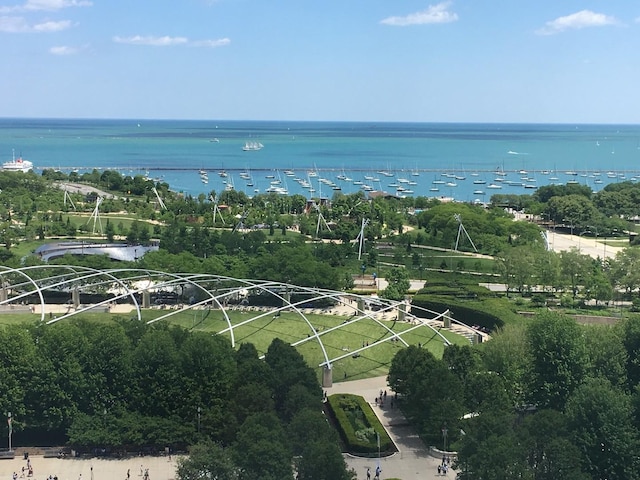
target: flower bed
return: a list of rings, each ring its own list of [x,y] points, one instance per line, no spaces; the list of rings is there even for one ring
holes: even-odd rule
[[[348,394],[335,394],[328,397],[329,412],[335,420],[342,439],[349,453],[371,455],[380,453],[390,453],[395,451],[395,446],[369,404],[360,396]],[[378,434],[380,441],[380,447],[378,451]]]

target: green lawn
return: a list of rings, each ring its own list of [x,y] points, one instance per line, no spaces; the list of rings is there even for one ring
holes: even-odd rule
[[[371,345],[391,335],[385,327],[395,332],[402,332],[412,327],[411,323],[385,320],[378,323],[368,317],[330,332],[331,327],[338,326],[353,318],[349,316],[310,314],[305,316],[318,332],[330,360],[346,354],[345,358],[335,361],[332,366],[334,381],[368,378],[387,374],[392,358],[403,346],[402,342],[387,340],[369,348],[355,356],[351,353],[367,345]],[[272,340],[277,337],[286,342],[293,343],[304,340],[297,348],[311,367],[317,368],[318,378],[321,379],[322,369],[318,366],[326,360],[323,351],[310,326],[301,316],[293,312],[283,312],[276,318],[270,313],[234,329],[236,349],[241,343],[253,343],[260,354],[264,354]],[[193,310],[179,313],[163,321],[195,331],[216,333],[229,327],[220,310]],[[402,336],[408,344],[419,345],[430,350],[439,359],[444,351],[444,341],[428,327],[422,327]],[[39,322],[41,316],[33,314],[17,314],[5,313],[0,316],[0,325]],[[131,313],[116,315],[93,313],[82,314],[77,317],[94,322],[108,322],[118,317],[135,317],[135,311]],[[231,325],[237,325],[261,314],[257,312],[228,311]],[[170,310],[149,309],[142,312],[144,321],[148,321],[165,314]],[[469,344],[467,338],[442,330],[442,334],[451,342],[462,345]],[[221,334],[230,339],[230,332]],[[50,328],[56,328],[54,323]]]
[[[356,358],[349,353],[371,344],[391,335],[383,326],[400,333],[412,327],[410,323],[389,320],[381,322],[382,326],[368,317],[335,330],[328,332],[332,327],[340,325],[352,317],[346,316],[309,314],[307,318],[320,334],[329,360],[343,355],[350,354],[332,365],[334,382],[346,378],[350,380],[386,375],[392,359],[396,352],[403,347],[403,343],[387,341],[363,351]],[[270,314],[234,329],[236,347],[242,343],[253,343],[261,354],[265,353],[273,338],[277,337],[289,343],[306,340],[297,347],[310,366],[318,368],[318,375],[322,374],[319,364],[325,361],[323,351],[317,339],[312,338],[313,332],[308,324],[297,313],[283,312],[280,317],[275,318]],[[171,323],[190,329],[209,332],[219,332],[229,327],[220,310],[212,310],[204,319],[205,311],[187,312],[171,318]],[[444,350],[443,340],[426,326],[405,334],[403,337],[408,344],[421,345],[430,350],[436,357],[440,358]],[[257,315],[256,312],[245,313],[233,311],[228,313],[232,324],[237,325]],[[442,333],[450,342],[463,345],[469,345],[467,338],[443,330]],[[159,316],[163,311],[152,310],[145,313],[145,319]],[[231,339],[230,332],[222,334]]]

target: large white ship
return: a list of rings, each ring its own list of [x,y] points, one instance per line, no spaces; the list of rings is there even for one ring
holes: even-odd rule
[[[9,171],[18,171],[27,172],[33,169],[33,163],[27,160],[23,160],[21,156],[16,159],[15,156],[15,151],[13,151],[12,160],[2,163],[2,170]]]

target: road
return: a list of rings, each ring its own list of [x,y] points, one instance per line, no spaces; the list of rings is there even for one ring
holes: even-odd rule
[[[552,230],[546,230],[547,237],[550,249],[557,252],[570,250],[573,247],[577,248],[582,254],[588,255],[594,258],[613,258],[623,247],[607,244],[607,238],[598,238],[597,240],[591,237],[586,237],[577,235],[563,234],[559,234]]]

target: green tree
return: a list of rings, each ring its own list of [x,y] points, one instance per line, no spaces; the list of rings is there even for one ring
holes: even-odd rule
[[[469,346],[462,346],[453,344],[447,346],[444,351],[442,359],[452,373],[454,373],[460,380],[464,382],[471,376],[476,373],[478,365],[478,360],[476,356],[476,352]]]
[[[189,455],[178,459],[176,472],[178,480],[200,480],[204,479],[219,480],[236,480],[239,478],[238,473],[238,469],[234,463],[229,452],[220,445],[212,442],[206,442],[194,445],[190,448]]]
[[[497,266],[502,282],[507,285],[507,296],[510,289],[517,289],[521,294],[532,285],[533,280],[535,256],[530,246],[520,246],[509,249],[502,253],[497,262]]]
[[[566,282],[570,287],[574,300],[579,292],[580,287],[584,282],[590,271],[591,263],[592,259],[587,255],[581,254],[577,248],[573,247],[568,251],[561,251],[560,256],[561,272]]]
[[[300,353],[290,345],[276,338],[270,344],[265,357],[265,361],[272,371],[272,387],[276,410],[281,417],[287,421],[295,414],[297,409],[302,409],[309,406],[310,398],[314,397],[318,403],[321,398],[321,391],[315,374],[308,367]],[[288,398],[294,391],[300,402],[297,406],[295,402],[291,403]]]
[[[636,315],[632,315],[622,323],[622,339],[626,354],[626,374],[628,382],[628,388],[631,389],[640,384],[640,316]]]
[[[566,401],[571,394],[584,380],[587,370],[587,354],[581,328],[572,318],[554,313],[541,315],[532,322],[527,329],[527,335],[531,359],[529,370],[529,394],[531,401],[541,408],[551,408],[562,410]]]
[[[552,291],[560,289],[562,285],[561,276],[561,269],[560,256],[555,252],[550,250],[548,251],[544,251],[535,256],[535,261],[534,270],[537,276],[537,281],[546,291]]]
[[[296,458],[296,469],[301,479],[310,480],[330,480],[334,479],[347,480],[352,479],[352,474],[347,471],[345,462],[340,449],[339,439],[334,430],[330,427],[321,411],[314,409],[305,409],[299,411],[292,419],[287,428],[290,446]]]
[[[254,480],[258,478],[265,480],[281,480],[287,478],[292,478],[292,471],[291,454],[288,448],[285,433],[279,420],[274,414],[252,415],[243,423],[238,432],[237,441],[233,448],[235,461],[239,468],[239,480]]]
[[[393,300],[403,300],[410,288],[410,282],[408,272],[403,268],[394,268],[387,273],[386,279],[388,283],[388,287],[381,293],[381,297]]]
[[[105,227],[105,232],[104,232],[107,239],[107,241],[112,242],[114,241],[115,231],[115,229],[113,225],[110,221],[110,219],[107,219]]]
[[[563,414],[554,410],[540,410],[526,417],[518,434],[527,449],[526,455],[532,474],[532,478],[536,480],[588,480],[590,476],[582,471],[582,452],[572,442],[567,424],[567,420]]]
[[[140,221],[139,223],[136,219],[131,223],[126,239],[128,244],[133,245],[139,243]]]
[[[592,325],[582,331],[583,332],[588,356],[589,376],[607,378],[615,388],[625,388],[628,382],[627,375],[628,352],[626,351],[624,341],[624,328],[617,325],[613,328],[608,325]]]
[[[457,478],[464,480],[484,479],[489,480],[511,480],[515,478],[529,479],[529,475],[525,447],[513,430],[514,419],[513,414],[489,412],[486,414],[471,418],[465,421],[462,426],[464,434],[461,439],[455,466],[459,473]]]
[[[589,300],[592,299],[596,300],[596,305],[599,302],[608,302],[613,298],[614,290],[612,285],[602,269],[600,262],[594,261],[590,270],[585,277],[583,288],[585,299]]]
[[[600,215],[590,199],[581,194],[571,194],[564,196],[557,196],[550,198],[547,204],[547,212],[549,213],[550,219],[557,223],[569,225],[574,229],[581,229],[593,223]]]
[[[167,328],[152,328],[147,330],[137,344],[133,352],[133,360],[135,384],[132,397],[133,403],[138,411],[152,416],[169,417],[176,411],[180,411],[185,406],[182,398],[184,394],[182,370],[180,363],[180,353],[173,337]]]
[[[435,358],[426,350],[421,349],[414,345],[410,346],[397,352],[392,361],[387,378],[387,382],[393,391],[400,395],[413,395],[415,387],[415,380],[414,376],[415,372],[420,372],[429,367],[430,364],[434,362]]]
[[[623,289],[628,293],[632,293],[640,288],[640,249],[632,247],[628,247],[617,253],[612,262],[610,259],[610,276],[615,286]]]
[[[640,466],[636,453],[639,446],[637,429],[633,426],[631,401],[630,396],[619,390],[614,389],[605,378],[596,378],[587,380],[573,392],[566,405],[566,414],[569,420],[569,427],[572,432],[572,442],[584,455],[583,469],[590,474],[592,478],[604,478],[612,480],[634,480],[640,478]]]
[[[441,430],[446,427],[450,433],[450,441],[457,437],[459,430],[458,425],[463,414],[464,395],[462,381],[449,368],[445,362],[436,359],[431,352],[411,346],[403,351],[398,352],[394,358],[389,371],[388,382],[391,388],[405,399],[406,413],[412,418],[420,432],[433,443],[442,442]]]
[[[483,362],[487,371],[494,372],[504,380],[507,389],[513,397],[514,405],[525,403],[526,386],[529,380],[529,369],[532,361],[526,327],[520,325],[508,324],[493,333],[491,341],[480,345]]]

